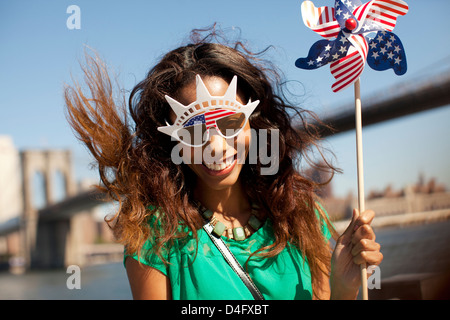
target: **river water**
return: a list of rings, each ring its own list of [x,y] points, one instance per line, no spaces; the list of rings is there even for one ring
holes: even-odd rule
[[[118,299],[123,300],[132,298],[125,269],[121,262],[82,267],[80,271],[80,289],[69,289],[67,285],[68,279],[70,284],[74,283],[69,279],[74,273],[70,272],[66,274],[66,270],[31,271],[21,275],[15,275],[5,272],[0,275],[0,300],[5,299],[14,299],[65,300],[92,299],[109,300]]]
[[[66,273],[66,270],[54,270],[29,272],[23,275],[14,275],[7,272],[0,273],[0,300],[11,299],[24,299],[67,300],[86,299],[113,300],[117,299],[124,300],[132,298],[124,266],[121,262],[83,267],[80,271],[80,289],[68,289],[67,280],[73,273]],[[402,228],[393,228],[377,230],[377,241],[381,244],[384,259],[380,267],[382,280],[397,274],[414,273],[435,273],[448,272],[450,268],[450,220],[442,222]]]

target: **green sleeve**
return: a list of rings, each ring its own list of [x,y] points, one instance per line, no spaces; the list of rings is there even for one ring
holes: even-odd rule
[[[144,244],[142,249],[140,253],[129,254],[125,253],[124,258],[124,262],[127,257],[130,257],[138,261],[147,266],[154,268],[158,270],[162,273],[167,276],[168,272],[167,265],[163,261],[153,250],[153,243],[149,238]],[[163,258],[167,261],[168,257],[167,250],[163,247],[161,251]]]

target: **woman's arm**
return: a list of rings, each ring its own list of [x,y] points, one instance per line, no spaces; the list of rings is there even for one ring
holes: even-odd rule
[[[326,274],[321,273],[320,277],[322,277],[321,282],[321,286],[315,293],[313,297],[313,300],[328,300],[330,299],[331,291],[329,281],[329,276],[325,275]]]
[[[128,257],[125,262],[128,277],[133,297],[136,300],[172,300],[171,291],[171,287],[169,278],[155,268],[143,265],[134,259]]]

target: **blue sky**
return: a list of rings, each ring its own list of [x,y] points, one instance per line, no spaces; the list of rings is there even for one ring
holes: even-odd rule
[[[242,37],[255,52],[271,45],[275,47],[266,55],[283,73],[287,79],[300,81],[304,86],[295,86],[303,96],[303,107],[324,114],[353,101],[353,89],[349,88],[339,93],[330,91],[333,80],[328,67],[310,71],[297,69],[293,64],[297,58],[306,56],[311,45],[321,38],[303,25],[300,8],[301,1],[237,0],[218,1],[214,0],[117,1],[95,0],[78,1],[52,0],[1,0],[0,8],[0,135],[11,135],[17,148],[71,148],[74,153],[75,174],[78,178],[95,176],[95,172],[89,171],[90,159],[86,150],[74,137],[64,117],[63,84],[70,81],[70,74],[79,79],[80,71],[78,63],[83,57],[84,44],[97,50],[118,77],[124,89],[129,90],[144,77],[146,73],[164,53],[186,43],[190,29],[207,27],[217,22],[225,29],[240,28]],[[371,189],[382,189],[390,183],[396,189],[416,182],[420,172],[428,178],[433,177],[450,187],[450,143],[447,139],[450,135],[450,107],[441,108],[363,128],[365,186],[367,194]],[[394,31],[400,38],[406,50],[409,71],[399,78],[392,71],[376,72],[367,67],[361,77],[362,104],[365,99],[405,82],[418,79],[426,70],[432,74],[439,71],[436,61],[444,61],[445,67],[449,67],[450,49],[448,34],[450,2],[446,0],[410,1],[410,13],[400,18]],[[330,137],[324,144],[338,156],[336,164],[344,170],[344,174],[336,176],[333,186],[336,195],[344,196],[351,191],[356,192],[356,161],[354,131]],[[70,15],[66,11],[71,4],[79,5],[81,12],[81,30],[69,30],[65,24]],[[332,5],[333,1],[314,1],[317,6]]]

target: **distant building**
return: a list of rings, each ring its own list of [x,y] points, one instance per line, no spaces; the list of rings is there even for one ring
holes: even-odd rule
[[[20,216],[23,210],[22,187],[21,166],[20,153],[14,146],[12,138],[4,135],[0,135],[0,224],[11,220]],[[0,237],[0,257],[3,257],[2,261],[10,255],[17,255],[20,250],[20,242],[19,233],[15,233],[4,237]]]
[[[0,135],[0,223],[19,216],[23,211],[22,188],[22,183],[20,161],[20,153],[14,146],[12,138],[4,135]]]
[[[332,185],[330,179],[332,178],[332,174],[329,169],[324,162],[315,163],[315,167],[309,167],[303,171],[304,176],[310,179],[317,184],[317,188],[316,188],[315,192],[319,197],[324,198],[333,198],[333,194]]]

